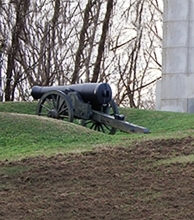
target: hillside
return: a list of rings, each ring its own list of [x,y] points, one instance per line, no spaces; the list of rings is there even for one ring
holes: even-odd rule
[[[48,219],[127,219],[146,219],[194,219],[193,209],[194,205],[194,137],[193,133],[194,125],[194,114],[189,114],[140,110],[136,109],[120,109],[121,113],[125,114],[127,121],[149,128],[151,134],[131,134],[118,132],[114,135],[108,135],[91,130],[76,124],[35,116],[36,103],[1,103],[0,108],[0,211],[0,219]]]

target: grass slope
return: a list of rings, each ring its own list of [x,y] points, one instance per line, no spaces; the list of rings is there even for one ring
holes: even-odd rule
[[[42,154],[49,155],[62,152],[82,151],[89,150],[97,146],[129,146],[132,141],[139,141],[155,139],[162,139],[175,138],[193,135],[194,123],[194,114],[153,111],[142,110],[126,108],[120,108],[120,113],[125,114],[125,120],[138,125],[146,127],[151,131],[151,134],[130,134],[121,132],[117,132],[115,136],[107,135],[91,130],[75,124],[47,118],[39,117],[35,115],[37,102],[5,102],[0,104],[0,160],[22,158],[28,156],[34,156]]]
[[[144,220],[151,219],[194,219],[193,211],[194,191],[193,181],[194,177],[193,167],[194,163],[194,137],[193,133],[194,123],[194,115],[190,114],[142,110],[126,108],[120,108],[120,113],[125,115],[127,121],[150,128],[151,134],[131,134],[119,132],[112,136],[90,130],[76,124],[61,121],[35,115],[36,103],[0,103],[0,203],[1,207],[0,219],[76,219],[140,219]],[[65,152],[81,152],[72,154],[56,154]],[[88,151],[95,147],[93,151]]]
[[[71,151],[88,150],[97,145],[106,141],[111,141],[111,137],[85,128],[72,123],[65,122],[48,118],[22,114],[8,113],[0,113],[0,159],[11,158],[15,158],[27,156],[32,156],[43,154],[48,154]]]

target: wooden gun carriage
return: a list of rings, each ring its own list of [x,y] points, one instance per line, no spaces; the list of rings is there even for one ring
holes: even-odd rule
[[[112,98],[112,91],[110,85],[106,83],[85,83],[81,84],[76,84],[65,86],[48,86],[44,87],[38,86],[34,86],[32,89],[31,94],[34,99],[39,99],[36,113],[37,115],[50,117],[52,118],[65,120],[71,122],[75,119],[80,119],[82,125],[98,131],[111,134],[115,134],[117,129],[128,133],[133,132],[149,133],[149,129],[128,122],[124,120],[124,115],[120,115],[118,108],[116,104]]]

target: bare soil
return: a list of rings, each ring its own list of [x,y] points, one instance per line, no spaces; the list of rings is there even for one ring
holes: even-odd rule
[[[96,219],[119,220],[131,219],[146,220],[150,219],[157,220],[183,220],[194,219],[194,162],[178,163],[160,163],[160,161],[170,158],[186,155],[194,154],[194,138],[188,137],[180,140],[176,139],[166,140],[148,141],[140,144],[134,143],[133,146],[126,148],[119,147],[115,148],[99,148],[91,152],[64,155],[60,154],[49,158],[45,157],[29,158],[14,162],[4,161],[0,161],[0,220],[16,220],[20,219],[25,220],[53,220],[58,219],[79,220]]]

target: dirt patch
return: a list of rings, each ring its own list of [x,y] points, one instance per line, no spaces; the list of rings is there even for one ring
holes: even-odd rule
[[[57,155],[49,158],[41,157],[25,159],[15,162],[0,162],[0,219],[5,220],[30,219],[43,220],[68,219],[108,219],[112,220],[135,219],[153,219],[157,220],[172,219],[170,220],[194,219],[194,162],[160,165],[153,165],[158,161],[177,156],[194,154],[193,138],[189,137],[179,140],[175,139],[167,140],[148,141],[125,148],[120,147],[114,148],[101,148],[94,151],[80,154]]]

